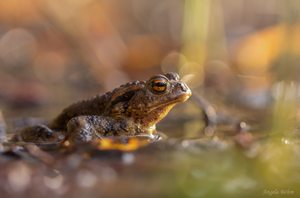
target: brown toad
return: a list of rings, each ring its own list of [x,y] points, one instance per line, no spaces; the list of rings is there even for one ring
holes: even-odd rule
[[[106,136],[128,136],[145,135],[150,137],[156,134],[155,128],[157,123],[166,116],[171,109],[178,103],[186,101],[191,95],[191,91],[185,83],[180,81],[178,74],[174,73],[168,73],[164,75],[156,75],[152,77],[147,81],[135,81],[122,85],[111,92],[108,92],[103,95],[98,95],[93,98],[76,103],[66,108],[51,122],[47,125],[42,125],[30,126],[21,130],[19,134],[13,139],[29,142],[47,142],[55,140],[67,140],[72,143],[86,142]]]

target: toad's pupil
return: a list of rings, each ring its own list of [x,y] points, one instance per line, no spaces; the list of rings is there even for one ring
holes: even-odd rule
[[[155,83],[155,80],[152,84],[152,87],[154,91],[159,92],[164,92],[166,89],[166,82],[162,81],[156,81]]]
[[[154,81],[153,86],[164,87],[166,86],[166,83],[164,82],[155,82]]]

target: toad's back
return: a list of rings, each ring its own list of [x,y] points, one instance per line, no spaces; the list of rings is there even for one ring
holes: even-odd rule
[[[111,92],[109,92],[103,95],[98,95],[90,99],[81,101],[73,104],[63,110],[49,125],[50,129],[61,130],[66,130],[66,128],[68,121],[74,117],[76,117],[82,115],[103,115],[104,112],[106,107],[110,100],[111,96]]]
[[[137,90],[144,88],[145,82],[143,81],[134,81],[123,85],[115,89],[111,92],[108,92],[103,95],[98,95],[90,99],[79,102],[72,105],[64,109],[61,114],[60,114],[50,123],[49,128],[56,130],[61,130],[66,131],[68,121],[75,117],[83,115],[95,115],[100,116],[106,114],[111,114],[111,111],[114,105],[120,110],[124,107],[124,103],[128,102]],[[116,105],[119,102],[121,106]],[[110,116],[112,115],[107,115]]]

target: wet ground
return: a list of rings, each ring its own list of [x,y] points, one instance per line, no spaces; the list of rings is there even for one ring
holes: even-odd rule
[[[89,144],[84,144],[74,148],[66,146],[49,145],[40,147],[32,144],[1,144],[0,168],[1,197],[125,197],[220,197],[257,197],[282,196],[299,197],[300,178],[299,169],[300,165],[299,142],[296,136],[283,137],[275,136],[262,136],[255,132],[248,132],[244,131],[231,135],[224,136],[229,133],[223,128],[217,128],[214,135],[209,137],[204,135],[200,138],[172,137],[151,144],[148,140],[135,138],[107,139]],[[167,133],[174,133],[175,128],[170,128],[163,124]]]

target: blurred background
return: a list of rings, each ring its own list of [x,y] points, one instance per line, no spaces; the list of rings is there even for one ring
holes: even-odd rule
[[[181,135],[198,138],[197,140],[177,142],[174,147],[153,145],[137,153],[118,153],[118,161],[110,155],[99,154],[100,161],[90,161],[75,154],[59,162],[56,169],[35,166],[27,162],[17,161],[13,166],[2,157],[2,180],[7,192],[12,189],[19,193],[25,192],[30,187],[40,189],[26,192],[39,198],[38,192],[45,194],[41,187],[44,181],[44,188],[55,195],[63,195],[67,193],[79,197],[103,194],[116,195],[130,192],[134,195],[148,193],[161,196],[165,193],[171,197],[180,197],[219,196],[225,193],[229,197],[251,195],[266,196],[275,191],[287,195],[298,195],[300,177],[299,172],[299,122],[300,118],[299,103],[300,91],[299,87],[300,57],[300,0],[225,0],[62,0],[58,1],[44,0],[10,0],[0,2],[0,121],[2,116],[8,121],[24,117],[35,117],[51,119],[69,104],[113,89],[125,82],[132,80],[145,80],[154,74],[172,71],[178,72],[184,81],[192,88],[194,95],[201,95],[215,107],[218,113],[222,112],[233,118],[245,120],[252,129],[251,133],[241,133],[235,129],[220,136],[216,135],[210,139],[199,139],[199,133],[203,127],[198,118],[202,111],[193,98],[184,104],[178,105],[165,120],[164,125],[171,128],[167,134],[172,137],[176,129]],[[44,172],[51,169],[48,177]],[[31,181],[38,185],[29,185]],[[116,186],[120,187],[118,191],[114,190]],[[85,172],[79,171],[83,166]]]

